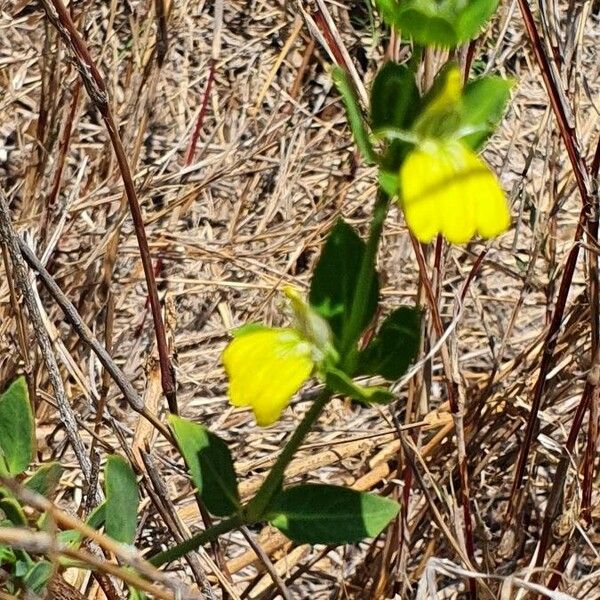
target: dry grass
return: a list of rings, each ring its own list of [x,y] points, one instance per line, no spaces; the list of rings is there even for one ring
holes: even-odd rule
[[[259,431],[247,412],[231,409],[226,400],[226,383],[219,359],[230,329],[252,319],[281,323],[279,287],[286,281],[305,288],[322,241],[338,214],[364,229],[375,193],[375,172],[358,165],[341,106],[326,72],[331,59],[293,2],[225,2],[220,44],[213,44],[215,27],[213,2],[173,2],[168,20],[168,49],[162,69],[155,59],[156,22],[153,3],[134,2],[74,4],[73,13],[106,80],[143,209],[178,380],[178,399],[182,414],[210,426],[231,444],[245,496],[250,495],[304,410],[307,402],[296,401],[276,426]],[[526,488],[513,525],[507,531],[505,515],[546,334],[567,255],[571,249],[581,201],[516,1],[506,0],[475,53],[475,67],[517,78],[514,100],[502,126],[485,151],[513,201],[514,228],[489,246],[456,322],[460,290],[484,244],[444,248],[440,269],[433,269],[433,252],[426,254],[443,323],[454,328],[448,340],[460,395],[466,402],[465,428],[478,570],[505,578],[482,580],[481,597],[520,597],[528,580],[548,586],[556,565],[566,574],[559,589],[577,598],[598,598],[600,490],[596,473],[591,501],[591,524],[580,518],[582,479],[579,472],[588,439],[587,415],[572,460],[542,574],[534,575],[531,569],[553,478],[591,365],[590,305],[588,268],[583,256],[579,260],[543,399],[539,432],[528,461]],[[107,302],[115,300],[112,355],[155,414],[164,416],[152,327],[137,244],[124,199],[121,178],[103,126],[91,106],[65,48],[36,4],[6,4],[0,13],[0,182],[11,204],[13,222],[100,340],[105,341]],[[461,597],[466,587],[464,572],[428,558],[447,559],[465,568],[452,419],[446,403],[443,367],[437,355],[398,390],[399,400],[390,410],[364,410],[338,400],[331,404],[307,444],[305,453],[290,467],[290,477],[340,483],[402,497],[407,482],[406,461],[391,414],[407,425],[427,421],[409,437],[420,451],[410,489],[406,528],[399,524],[375,542],[344,548],[294,548],[274,531],[262,530],[257,537],[293,597],[418,597],[418,581],[437,572],[438,598]],[[111,451],[128,453],[142,474],[145,491],[138,547],[150,549],[173,542],[173,526],[185,534],[203,524],[172,447],[123,403],[118,388],[103,376],[101,365],[63,321],[62,313],[40,285],[39,298],[71,404],[89,447],[99,401],[105,394],[109,415],[99,424],[96,446],[102,459]],[[86,503],[81,469],[67,445],[47,377],[30,332],[19,338],[19,318],[27,325],[26,311],[11,303],[5,263],[0,266],[0,383],[27,370],[35,387],[40,462],[56,456],[69,468],[56,503],[72,514]],[[591,2],[565,2],[550,10],[550,27],[558,30],[562,72],[583,156],[591,163],[599,132],[600,25]],[[241,533],[200,554],[191,567],[183,562],[177,576],[191,586],[206,574],[215,595],[231,575],[231,597],[273,597],[279,592]],[[387,222],[380,262],[385,306],[425,301],[411,241],[395,208]],[[326,3],[360,79],[369,84],[386,47],[359,3]],[[64,575],[87,598],[104,598],[96,582],[75,569]],[[186,154],[200,113],[203,117],[194,158],[186,163]],[[213,53],[215,69],[205,115],[201,109]],[[586,238],[585,251],[596,263],[597,245]],[[442,59],[432,52],[429,68]]]

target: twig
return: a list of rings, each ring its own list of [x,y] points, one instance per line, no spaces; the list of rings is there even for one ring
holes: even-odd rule
[[[255,541],[247,527],[243,526],[240,530],[243,535],[252,549],[256,554],[267,571],[276,587],[280,592],[284,600],[291,600],[292,597],[284,582],[279,575],[275,567],[267,554],[256,540]]]
[[[111,376],[129,404],[133,409],[153,424],[163,435],[167,439],[171,441],[172,437],[167,429],[155,416],[145,409],[144,403],[119,367],[115,363],[104,347],[96,338],[81,318],[76,309],[28,246],[21,239],[16,242],[23,257],[31,267],[38,273],[43,284],[63,311],[66,319],[80,338],[96,355],[106,370]]]
[[[545,389],[546,378],[550,368],[561,324],[579,253],[579,247],[590,211],[593,207],[589,174],[583,157],[580,152],[574,123],[570,108],[562,90],[559,86],[551,64],[546,55],[529,6],[525,0],[518,0],[523,19],[537,60],[541,70],[544,81],[573,170],[582,201],[583,207],[575,234],[573,246],[569,254],[561,282],[552,319],[546,335],[540,368],[535,386],[526,430],[517,461],[510,499],[507,510],[506,527],[510,526],[513,516],[516,496],[520,495],[529,454],[538,421],[538,416]],[[593,227],[590,232],[593,236]]]
[[[184,541],[186,533],[184,527],[170,498],[165,481],[157,468],[153,458],[148,447],[147,451],[140,452],[141,458],[143,462],[154,490],[149,490],[151,496],[157,509],[161,512],[163,519],[169,528],[176,542],[180,543]],[[215,600],[215,598],[203,568],[199,561],[197,556],[192,553],[188,553],[184,557],[190,568],[197,584],[211,600]]]
[[[19,240],[12,226],[9,209],[3,191],[0,189],[0,237],[6,246],[12,262],[14,277],[24,299],[40,351],[54,392],[62,423],[64,424],[67,436],[81,467],[85,479],[89,483],[91,472],[91,464],[83,442],[79,434],[76,419],[68,402],[56,359],[54,355],[51,341],[48,333],[43,323],[39,308],[28,278],[27,269],[19,248]],[[98,492],[94,489],[93,494],[98,496]]]
[[[169,354],[161,308],[143,219],[127,157],[108,100],[108,93],[105,83],[90,54],[88,49],[61,0],[41,0],[48,18],[58,31],[67,46],[71,50],[84,85],[92,102],[101,115],[106,127],[114,150],[121,174],[133,222],[147,285],[153,319],[160,365],[162,389],[172,413],[177,413],[176,388],[175,377]]]
[[[458,469],[460,481],[460,490],[464,524],[463,523],[466,551],[469,560],[473,565],[477,565],[475,558],[475,548],[473,534],[473,527],[470,506],[470,495],[463,421],[464,415],[464,400],[460,397],[458,384],[459,378],[457,371],[458,365],[454,368],[448,348],[444,343],[440,349],[444,370],[447,395],[454,421],[457,439],[458,461]],[[427,269],[422,248],[418,241],[411,234],[411,239],[419,267],[420,277],[425,290],[432,317],[432,324],[438,338],[443,338],[444,330],[434,291],[427,273]],[[463,300],[469,286],[485,255],[483,253],[475,263],[463,287],[462,296]],[[477,598],[477,589],[475,580],[469,580],[469,592],[472,599]]]
[[[209,71],[200,109],[192,135],[187,150],[185,158],[185,164],[190,165],[193,161],[195,154],[198,139],[203,126],[213,81],[215,76],[216,66],[220,56],[223,21],[223,0],[216,0],[214,7],[214,24],[213,37],[209,67]]]

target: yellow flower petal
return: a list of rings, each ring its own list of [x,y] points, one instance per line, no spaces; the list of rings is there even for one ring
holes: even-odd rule
[[[451,243],[466,243],[477,233],[484,238],[491,238],[505,231],[510,226],[510,215],[505,196],[495,176],[486,164],[467,146],[461,142],[454,141],[427,141],[409,153],[400,170],[401,200],[407,224],[415,236],[424,243],[430,242],[438,233],[442,233]]]
[[[285,328],[265,328],[243,334],[233,339],[224,351],[222,358],[229,380],[229,395],[231,404],[238,407],[251,406],[258,425],[267,426],[276,421],[293,396],[310,375],[314,366],[310,344],[300,336],[296,330]]]

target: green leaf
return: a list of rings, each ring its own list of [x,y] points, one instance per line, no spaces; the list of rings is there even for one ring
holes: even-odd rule
[[[106,533],[115,540],[127,544],[133,544],[136,535],[137,515],[139,500],[138,486],[135,474],[129,464],[122,456],[112,455],[107,460],[104,473],[106,500],[105,519]]]
[[[7,565],[12,565],[17,561],[16,556],[14,551],[12,548],[5,545],[0,545],[0,566]],[[0,521],[0,526],[2,525]]]
[[[132,586],[128,586],[129,592],[129,600],[148,600],[148,596],[142,591]]]
[[[40,594],[44,590],[51,578],[54,572],[54,568],[53,564],[45,560],[41,560],[34,565],[27,573],[23,579],[23,582],[28,590],[36,594]]]
[[[376,335],[359,355],[359,374],[378,375],[392,381],[400,378],[417,355],[420,345],[421,323],[421,312],[417,309],[403,306],[393,311],[383,322]]]
[[[359,272],[365,250],[365,243],[351,226],[339,219],[327,239],[312,277],[309,298],[310,305],[329,323],[336,342],[336,348],[340,350],[339,345],[344,336],[344,331],[357,289]],[[377,272],[374,272],[368,296],[368,303],[364,315],[361,332],[373,318],[377,306],[379,291]]]
[[[314,484],[306,484],[289,488],[280,493],[275,500],[268,518],[269,522],[296,543],[325,544],[336,544],[353,543],[378,535],[398,513],[399,506],[394,500],[337,486]]]
[[[23,527],[27,525],[27,519],[19,502],[14,498],[4,498],[0,500],[0,513],[4,514],[5,518],[9,520],[14,526]]]
[[[499,0],[469,0],[462,11],[457,11],[456,30],[459,41],[465,41],[477,37],[482,29],[498,7]],[[454,0],[457,4],[459,0]]]
[[[369,164],[373,164],[377,162],[377,157],[373,149],[355,90],[350,78],[344,69],[337,67],[332,71],[332,79],[341,96],[345,106],[349,125],[356,143],[363,157]]]
[[[86,520],[86,524],[91,527],[98,530],[105,524],[106,518],[106,513],[107,503],[108,502],[104,501],[91,511]]]
[[[339,393],[359,402],[366,405],[375,404],[387,404],[394,399],[394,395],[388,390],[380,387],[364,387],[354,382],[347,374],[340,370],[331,367],[326,374],[326,381],[328,388],[335,392]]]
[[[371,89],[371,123],[373,130],[386,127],[395,127],[399,129],[408,129],[418,111],[420,98],[414,74],[407,66],[389,61],[378,72]]]
[[[63,472],[63,468],[58,462],[50,462],[39,467],[32,476],[27,479],[24,484],[27,488],[36,492],[49,499],[54,493],[57,487]]]
[[[469,82],[463,90],[462,104],[461,127],[478,129],[479,130],[462,138],[469,146],[476,150],[480,148],[492,133],[504,114],[508,102],[510,98],[510,93],[514,82],[497,76],[487,76]]]
[[[28,393],[27,385],[24,377],[18,377],[0,397],[0,452],[3,456],[6,469],[10,475],[17,475],[25,471],[33,458],[35,451],[34,420]]]
[[[415,42],[425,45],[438,45],[446,47],[453,47],[459,44],[458,34],[453,23],[451,14],[446,10],[442,10],[442,6],[434,0],[408,0],[407,2],[403,2],[396,15],[395,26],[404,33],[412,37]]]
[[[188,468],[192,479],[208,511],[217,516],[229,516],[239,511],[240,507],[240,502],[236,476],[231,455],[225,442],[219,437],[201,425],[170,414],[169,421],[179,448]]]
[[[476,37],[497,8],[499,0],[374,0],[385,22],[409,35],[419,44],[452,47]]]
[[[374,0],[374,2],[380,15],[384,22],[391,26],[395,26],[399,7],[397,0]]]
[[[26,552],[18,550],[17,553],[18,560],[15,564],[13,573],[15,577],[20,579],[26,576],[26,575],[35,563],[29,556]]]

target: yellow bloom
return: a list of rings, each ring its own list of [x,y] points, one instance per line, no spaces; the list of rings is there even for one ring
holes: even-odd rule
[[[452,243],[466,243],[477,233],[484,238],[491,238],[506,230],[510,223],[510,215],[504,193],[491,169],[465,144],[457,139],[441,140],[424,140],[409,153],[402,165],[400,172],[401,201],[408,227],[421,242],[428,243],[440,232]]]
[[[238,407],[248,406],[252,408],[258,425],[266,426],[275,422],[289,403],[290,399],[310,376],[314,368],[313,347],[297,330],[289,328],[265,328],[249,331],[234,338],[224,351],[222,359],[229,379],[229,395],[231,404]]]

